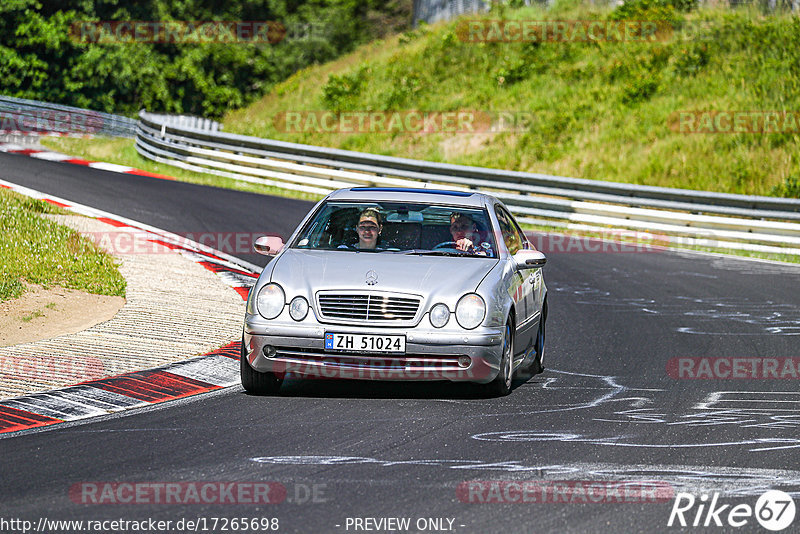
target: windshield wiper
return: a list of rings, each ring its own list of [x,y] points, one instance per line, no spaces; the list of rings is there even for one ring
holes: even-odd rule
[[[434,250],[418,250],[405,251],[405,255],[435,256],[470,256],[473,255],[466,252],[461,251],[455,252],[456,251]]]

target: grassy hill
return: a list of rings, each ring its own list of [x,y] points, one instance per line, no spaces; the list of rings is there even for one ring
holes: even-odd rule
[[[613,9],[566,0],[550,8],[502,8],[484,16],[482,20],[652,20],[668,22],[676,31],[656,42],[470,42],[464,37],[464,20],[422,28],[365,45],[335,61],[301,70],[249,107],[225,115],[225,131],[311,144],[455,163],[632,183],[750,194],[800,196],[799,126],[784,133],[683,133],[675,129],[675,113],[690,111],[800,111],[800,19],[784,14],[763,15],[754,10],[693,10],[671,0],[636,0]],[[387,133],[327,133],[323,131],[286,132],[281,118],[287,112],[325,111],[346,112],[374,110],[481,111],[510,111],[532,117],[532,122],[520,131],[415,134],[398,131]]]

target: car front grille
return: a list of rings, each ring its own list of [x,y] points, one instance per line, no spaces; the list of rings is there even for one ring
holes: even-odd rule
[[[318,295],[319,309],[322,318],[327,319],[365,321],[410,321],[415,318],[421,302],[421,298],[413,295],[384,294],[375,292],[369,293],[334,293],[322,292]]]

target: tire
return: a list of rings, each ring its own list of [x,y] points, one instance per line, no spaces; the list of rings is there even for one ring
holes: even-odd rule
[[[535,343],[536,356],[529,368],[530,375],[534,375],[542,373],[544,369],[543,363],[545,347],[545,329],[547,314],[547,301],[545,300],[542,311]]]
[[[531,362],[521,366],[517,370],[514,377],[521,380],[527,380],[536,375],[544,372],[543,362],[545,342],[545,329],[547,310],[547,302],[545,301],[536,337],[533,346],[533,351],[536,354]]]
[[[500,365],[500,369],[496,378],[491,382],[484,386],[484,390],[488,395],[499,397],[508,395],[511,391],[513,376],[514,333],[514,329],[510,320],[506,324],[503,342],[503,352]]]
[[[242,345],[240,355],[240,374],[242,385],[247,392],[258,395],[271,395],[277,393],[282,384],[283,379],[270,372],[260,372],[253,369],[247,361],[244,340],[242,340]]]

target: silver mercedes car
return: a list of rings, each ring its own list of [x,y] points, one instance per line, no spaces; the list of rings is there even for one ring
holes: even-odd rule
[[[435,380],[475,382],[492,395],[508,395],[515,374],[529,376],[543,371],[547,293],[541,270],[547,259],[531,245],[505,205],[489,194],[423,189],[356,187],[332,192],[311,210],[286,243],[263,238],[256,240],[254,247],[261,254],[274,255],[249,293],[244,324],[241,361],[241,380],[246,391],[261,394],[277,393],[285,377],[374,380]]]

